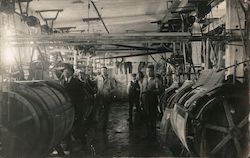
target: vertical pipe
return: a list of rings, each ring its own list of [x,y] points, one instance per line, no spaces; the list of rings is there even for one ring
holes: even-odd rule
[[[77,50],[75,50],[73,51],[74,55],[74,57],[73,66],[75,70],[77,67]]]
[[[88,19],[90,16],[89,17],[90,14],[90,5],[89,0],[88,1]],[[89,34],[90,25],[90,21],[87,21],[88,27],[87,31]]]
[[[176,44],[177,43],[173,42],[173,53],[175,56],[176,52]]]
[[[243,9],[239,8],[238,4],[237,6],[237,1],[233,0],[226,0],[226,30],[242,29],[246,29],[245,26],[246,17],[245,17]],[[239,45],[242,45],[242,41],[238,42],[239,41],[232,42],[234,41],[230,41],[226,46],[225,55],[225,66],[227,67],[234,64],[235,60],[237,60],[237,62],[241,62],[245,59],[244,52],[244,48],[241,46]],[[243,77],[244,75],[244,69],[243,65],[238,65],[237,68],[237,76],[239,77]],[[234,68],[229,68],[226,73],[227,73],[226,76],[230,75],[234,73]],[[243,30],[238,30],[241,31]]]
[[[209,63],[210,59],[210,41],[208,38],[206,41],[206,51],[205,56],[206,54],[205,60],[206,58],[205,65],[205,69],[209,69],[210,67],[210,61]]]
[[[246,21],[247,33],[247,37],[250,37],[250,1],[245,2],[247,3],[248,9],[246,15],[247,16],[246,19],[247,19]],[[248,108],[250,105],[250,65],[248,62],[247,66],[248,64],[248,83],[247,81],[248,85],[247,83],[248,89]],[[247,44],[247,48],[246,52],[247,58],[250,58],[250,39],[248,38]],[[249,135],[248,139],[250,140],[249,132],[250,130],[250,115],[249,113],[248,126],[248,137]],[[250,143],[248,143],[248,153],[250,152],[249,147],[250,149]]]
[[[11,117],[10,112],[10,98],[8,95],[7,106],[7,121],[10,122],[11,120],[10,115]],[[11,77],[12,79],[11,74],[12,70],[12,66],[10,64],[9,73],[9,77],[8,75],[9,78],[8,87],[11,87]]]
[[[184,60],[184,73],[188,72],[186,70],[186,55],[185,42],[182,42],[182,48]],[[182,32],[185,32],[184,19],[183,15],[181,13],[181,16],[180,16],[182,20]]]
[[[184,63],[184,71],[186,74],[187,70],[186,72],[186,64],[187,66],[186,62],[187,60],[186,53],[185,42],[183,42],[183,49]]]
[[[0,129],[1,129],[3,122],[3,111],[2,113],[3,109],[2,111],[3,105],[3,76],[2,71],[3,73],[2,68],[3,68],[2,65],[2,47],[0,47],[0,66],[1,64],[0,69]],[[4,41],[2,40],[2,36],[3,20],[2,15],[0,12],[0,41]],[[2,141],[1,139],[0,137],[0,141]],[[3,45],[2,42],[1,45]]]
[[[233,81],[233,85],[235,85],[237,77],[237,60],[235,60],[234,63],[234,68]]]
[[[220,42],[218,45],[218,57],[217,68],[220,69],[221,68],[223,55],[222,54],[222,45]]]

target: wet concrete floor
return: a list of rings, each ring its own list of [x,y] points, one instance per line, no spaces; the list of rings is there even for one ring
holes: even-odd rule
[[[106,130],[102,130],[102,122],[93,123],[89,123],[87,126],[86,139],[87,137],[87,146],[83,151],[82,149],[67,156],[71,158],[86,157],[168,157],[173,156],[167,147],[163,148],[160,144],[158,139],[159,131],[159,125],[157,131],[157,138],[153,139],[149,139],[147,136],[146,129],[143,119],[140,114],[136,114],[132,125],[128,123],[128,103],[112,103],[110,110],[109,119]]]

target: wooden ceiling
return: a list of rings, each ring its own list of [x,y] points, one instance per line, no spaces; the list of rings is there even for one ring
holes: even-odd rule
[[[105,24],[107,27],[110,33],[120,33],[143,32],[148,32],[157,31],[158,27],[156,23],[150,23],[156,21],[161,20],[165,14],[167,9],[167,0],[93,0],[93,1],[101,15]],[[89,0],[34,0],[30,3],[30,7],[34,15],[36,10],[61,9],[64,11],[60,13],[57,19],[54,23],[54,28],[59,27],[77,27],[71,30],[84,30],[85,33],[105,33],[106,31],[101,21],[99,19],[98,21],[84,22],[81,20],[84,18],[94,18],[99,17],[93,6]],[[42,13],[46,17],[53,17],[55,16],[53,12]],[[40,23],[44,23],[42,19]],[[36,15],[38,17],[40,16]]]

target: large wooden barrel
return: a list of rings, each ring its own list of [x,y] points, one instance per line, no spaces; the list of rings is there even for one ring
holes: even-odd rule
[[[12,82],[3,93],[3,102],[1,110],[1,138],[2,148],[1,155],[4,157],[44,157],[48,152],[52,148],[61,142],[62,139],[71,131],[74,120],[74,110],[69,97],[60,84],[50,81],[27,81],[22,82]]]

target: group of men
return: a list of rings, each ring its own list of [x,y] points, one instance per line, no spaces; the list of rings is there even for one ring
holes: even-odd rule
[[[146,115],[145,119],[147,127],[148,135],[156,135],[157,104],[158,106],[158,96],[162,91],[162,84],[160,80],[155,77],[154,70],[154,65],[149,65],[146,70],[146,75],[144,78],[143,73],[139,72],[137,78],[136,74],[132,74],[132,81],[128,84],[129,102],[129,122],[132,123],[133,121],[133,107],[135,106],[138,111],[142,111]],[[65,64],[63,72],[60,81],[63,86],[68,93],[72,103],[75,108],[75,119],[73,127],[74,129],[72,135],[81,141],[84,146],[86,143],[86,139],[83,131],[83,127],[82,122],[84,119],[84,113],[83,109],[84,105],[84,95],[86,95],[86,85],[85,88],[83,82],[81,79],[74,77],[74,71],[73,66],[69,64]],[[110,78],[108,74],[108,69],[105,67],[101,67],[101,74],[96,79],[97,82],[96,87],[96,91],[91,90],[87,91],[95,95],[95,105],[94,113],[95,115],[91,118],[95,121],[104,121],[103,128],[105,130],[107,125],[110,106],[116,85],[113,79]],[[98,119],[101,111],[103,112],[105,118]]]
[[[101,68],[101,75],[96,78],[98,84],[94,84],[85,79],[81,79],[81,77],[74,77],[74,70],[72,64],[65,64],[62,74],[60,78],[60,82],[63,87],[68,94],[71,100],[71,102],[75,109],[75,118],[72,131],[66,139],[67,145],[72,153],[72,147],[71,143],[72,135],[76,139],[80,141],[84,148],[86,144],[86,140],[84,130],[83,121],[86,119],[84,115],[84,98],[86,98],[86,95],[91,95],[95,96],[95,102],[96,106],[94,108],[94,113],[90,116],[93,121],[100,121],[99,118],[100,111],[104,111],[104,123],[102,128],[105,130],[107,125],[109,110],[110,101],[112,100],[112,94],[115,88],[115,83],[108,75],[106,66]],[[57,147],[57,151],[61,151],[60,147]]]
[[[84,97],[86,90],[93,95],[95,95],[95,104],[97,105],[95,111],[96,112],[98,113],[99,108],[104,108],[105,114],[108,114],[109,106],[111,102],[115,87],[115,83],[114,80],[109,77],[108,72],[106,67],[102,67],[101,70],[101,75],[97,76],[96,79],[96,84],[90,83],[92,82],[87,80],[89,79],[83,79],[80,77],[74,77],[74,71],[73,66],[69,64],[65,64],[62,75],[60,79],[60,82],[68,93],[72,103],[75,108],[75,112],[76,120],[82,121],[83,113],[82,107],[84,106]],[[92,119],[96,119],[96,116],[95,118]]]
[[[163,88],[162,83],[159,78],[155,77],[154,69],[154,65],[149,65],[146,69],[146,75],[144,78],[141,72],[138,73],[138,77],[136,77],[136,74],[132,74],[132,80],[129,82],[127,90],[129,95],[129,117],[128,121],[131,123],[133,122],[133,110],[134,106],[136,107],[136,111],[139,112],[143,112],[145,116],[145,120],[147,127],[147,135],[151,137],[152,136],[156,136],[156,124],[158,109],[157,110],[158,102],[158,96],[162,93],[164,89]]]

